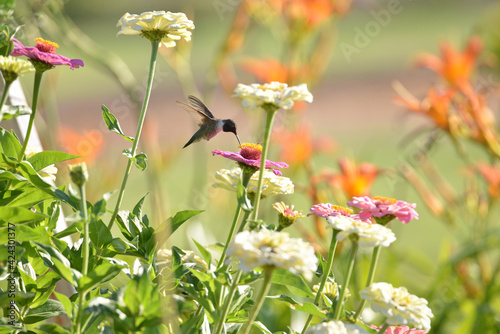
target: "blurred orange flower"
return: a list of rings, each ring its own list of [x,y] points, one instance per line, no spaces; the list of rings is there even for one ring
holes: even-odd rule
[[[494,166],[484,163],[480,163],[475,169],[486,181],[488,184],[488,192],[491,197],[498,197],[500,194],[500,170],[498,167]]]
[[[283,82],[289,82],[289,78],[296,75],[289,73],[289,69],[277,60],[273,59],[260,60],[258,59],[248,58],[243,61],[241,66],[244,71],[251,74],[261,82],[265,83],[274,81]]]
[[[59,139],[66,152],[76,155],[81,156],[81,157],[71,161],[72,163],[85,162],[90,165],[97,159],[103,147],[104,143],[102,132],[96,129],[88,130],[83,133],[78,132],[71,128],[62,126],[59,132]]]
[[[482,40],[476,36],[470,38],[466,48],[462,53],[458,52],[448,43],[443,43],[441,46],[441,58],[431,54],[422,54],[417,61],[417,65],[425,67],[435,72],[447,81],[451,86],[461,87],[469,81],[471,73],[476,65],[477,58],[483,48]]]
[[[347,198],[362,196],[367,196],[373,183],[380,172],[380,170],[375,166],[369,163],[365,162],[358,165],[355,161],[345,158],[340,158],[338,162],[340,169],[340,173],[324,172],[318,178],[325,180],[334,188],[342,190],[347,196]]]
[[[309,160],[314,152],[328,152],[332,150],[334,146],[333,140],[328,137],[320,137],[313,139],[311,135],[310,127],[303,122],[293,131],[287,130],[285,127],[273,131],[273,140],[275,140],[281,145],[280,159],[287,162],[290,166],[303,164]]]

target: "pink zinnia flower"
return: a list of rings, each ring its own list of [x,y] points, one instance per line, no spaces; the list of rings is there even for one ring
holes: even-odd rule
[[[411,329],[407,326],[389,326],[384,333],[385,334],[425,334],[428,333],[424,330]],[[381,327],[379,327],[371,325],[370,327],[373,329],[380,330]]]
[[[352,217],[353,211],[350,209],[328,203],[320,203],[322,204],[317,204],[312,206],[310,209],[311,213],[308,214],[308,216],[313,215],[324,217],[324,218],[333,217],[343,216]]]
[[[403,223],[408,223],[413,219],[418,219],[418,214],[415,210],[416,204],[385,197],[377,196],[370,197],[368,196],[363,196],[361,197],[353,197],[351,201],[349,201],[347,205],[359,208],[359,217],[364,220],[370,219],[372,217],[378,218],[385,217],[391,219],[396,218]]]
[[[212,151],[213,155],[220,155],[224,157],[232,160],[244,165],[252,167],[258,170],[261,164],[262,145],[245,143],[239,146],[241,150],[239,153],[227,151],[216,150]],[[275,175],[282,175],[281,171],[272,167],[283,168],[288,168],[289,166],[284,162],[274,162],[266,159],[265,168],[267,169],[271,169]]]
[[[13,38],[14,46],[11,56],[27,56],[37,70],[42,72],[52,68],[57,65],[66,65],[71,66],[71,69],[82,67],[85,65],[81,59],[70,59],[61,55],[56,55],[56,49],[60,46],[56,43],[39,38],[35,39],[36,43],[35,47],[26,47],[16,39]]]

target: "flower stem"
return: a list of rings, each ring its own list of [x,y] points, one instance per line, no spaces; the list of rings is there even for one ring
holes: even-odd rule
[[[35,118],[37,106],[39,91],[42,75],[44,73],[37,70],[35,73],[33,93],[32,106],[31,105],[32,111],[30,117],[27,131],[21,151],[18,158],[19,164],[22,160],[28,144]]]
[[[234,235],[235,229],[238,221],[241,214],[242,209],[240,204],[238,203],[236,211],[228,237],[217,266],[217,269],[221,268],[223,264],[225,259],[228,246],[230,243]]]
[[[13,82],[8,81],[5,81],[5,83],[3,93],[0,102],[0,113],[1,115],[1,110],[3,107],[7,98],[8,94],[8,92],[12,83]]]
[[[350,255],[349,260],[347,271],[345,278],[344,283],[342,286],[339,298],[335,309],[334,315],[333,319],[338,321],[340,317],[341,310],[344,303],[345,294],[350,280],[354,265],[357,252],[359,247],[358,248],[358,243],[357,241],[353,241],[353,242]]]
[[[366,287],[370,286],[373,282],[376,267],[377,267],[379,257],[381,249],[381,245],[375,247],[373,253],[367,280],[366,284],[365,288]],[[360,305],[359,305],[353,318],[354,322],[356,322],[364,308],[366,304],[366,300],[362,298]]]
[[[324,270],[318,291],[314,300],[314,304],[318,306],[321,296],[322,292],[329,276],[332,268],[336,247],[338,243],[336,236],[338,232],[337,230],[333,229],[332,238],[330,245],[326,266],[325,270]],[[304,334],[312,320],[313,316],[311,313],[307,319],[305,324],[301,333]]]
[[[270,139],[271,132],[275,116],[278,110],[276,107],[273,106],[265,109],[267,115],[263,146],[262,150],[261,159],[260,174],[259,172],[258,186],[255,199],[253,215],[253,220],[257,220],[262,189],[263,183],[263,179],[268,150]]]
[[[383,326],[382,326],[378,332],[378,334],[384,334],[384,333],[389,326],[390,325],[386,323],[385,322]]]
[[[151,93],[154,75],[159,44],[158,41],[151,41],[152,49],[151,53],[149,71],[148,78],[145,95],[142,106],[139,120],[136,133],[131,151],[131,156],[135,157],[140,137],[145,119],[147,109]],[[129,174],[133,163],[129,158],[122,182],[118,197],[115,208],[107,228],[111,229],[116,218],[123,199],[125,189]]]
[[[89,246],[89,224],[87,214],[87,203],[86,198],[85,185],[78,185],[80,196],[80,207],[82,218],[84,223],[83,242],[82,246],[83,248],[83,260],[82,273],[85,277],[88,273],[88,269],[90,253]],[[76,333],[79,334],[81,333],[81,324],[83,313],[83,306],[86,295],[86,291],[84,291],[79,295],[78,307],[77,322],[76,324],[77,328]]]
[[[242,270],[239,270],[236,274],[232,285],[231,286],[230,290],[220,314],[220,317],[217,323],[216,329],[214,333],[222,333],[223,325],[224,327],[225,320],[229,311],[230,306],[234,297],[236,290],[237,287],[242,274]]]
[[[274,267],[266,266],[264,269],[264,280],[262,285],[261,290],[256,300],[256,302],[248,318],[248,320],[240,332],[243,334],[247,334],[249,333],[254,321],[256,318],[268,292],[271,285],[271,279]]]

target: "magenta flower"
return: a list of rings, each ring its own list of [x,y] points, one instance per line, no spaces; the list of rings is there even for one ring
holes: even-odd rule
[[[56,49],[60,46],[56,43],[39,38],[35,38],[36,43],[35,47],[26,47],[16,39],[11,39],[14,43],[14,48],[10,56],[27,56],[37,70],[42,72],[52,68],[57,65],[66,65],[71,66],[71,69],[79,68],[84,66],[83,61],[79,59],[70,59],[61,55],[56,55]]]
[[[348,202],[348,205],[360,209],[359,214],[360,218],[364,220],[370,219],[371,217],[378,218],[385,217],[384,222],[386,223],[395,218],[399,220],[403,223],[408,223],[413,219],[418,219],[419,215],[415,210],[416,204],[385,197],[377,196],[372,197],[366,196],[360,197],[353,197],[351,201]]]
[[[389,326],[384,333],[385,334],[425,334],[428,333],[424,330],[411,329],[407,326]],[[370,327],[373,329],[380,330],[381,327],[379,327],[371,325]]]
[[[212,155],[220,155],[226,158],[230,159],[239,163],[241,167],[249,166],[255,168],[255,170],[258,170],[261,164],[261,160],[262,146],[258,144],[253,144],[245,143],[240,145],[241,151],[238,153],[228,151],[214,150]],[[266,169],[271,169],[275,175],[282,175],[281,171],[272,167],[283,168],[288,168],[289,166],[284,162],[274,162],[267,159],[265,165]]]
[[[313,215],[320,216],[325,218],[332,217],[344,216],[351,217],[353,213],[354,212],[350,209],[328,203],[320,203],[322,204],[317,204],[312,206],[310,209],[311,213],[310,212],[307,216]]]

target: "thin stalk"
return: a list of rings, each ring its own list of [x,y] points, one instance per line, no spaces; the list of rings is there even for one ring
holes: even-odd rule
[[[0,102],[0,112],[3,107],[5,103],[6,99],[8,95],[8,92],[12,83],[12,82],[5,81],[5,83],[3,93]]]
[[[83,238],[84,238],[82,246],[83,248],[83,263],[82,272],[83,276],[87,276],[88,272],[89,259],[90,255],[89,244],[89,226],[87,214],[87,204],[86,198],[85,185],[78,185],[80,196],[80,208],[82,217],[84,224],[84,233]],[[80,334],[82,328],[81,324],[83,313],[83,306],[86,295],[86,291],[83,291],[79,298],[78,307],[77,322],[76,324],[77,328],[76,333]]]
[[[149,71],[148,78],[145,95],[141,111],[136,133],[131,151],[132,158],[136,155],[136,153],[146,114],[147,109],[151,93],[158,51],[159,43],[156,41],[151,41],[152,49],[151,53]],[[116,218],[123,199],[125,189],[130,172],[133,162],[129,158],[122,182],[118,197],[115,208],[107,228],[111,229]]]
[[[389,326],[390,325],[386,323],[385,322],[383,326],[382,326],[378,332],[378,334],[384,334],[386,330]]]
[[[247,322],[241,330],[242,334],[247,334],[249,333],[254,321],[256,318],[261,308],[271,285],[271,281],[272,273],[275,267],[264,267],[264,280],[262,285],[261,290],[258,296],[255,304],[250,314]]]
[[[243,231],[245,227],[248,220],[248,218],[251,212],[249,211],[245,211],[244,216],[241,222],[240,226],[238,230],[238,233]]]
[[[33,93],[32,106],[31,105],[32,111],[30,117],[27,131],[22,148],[18,158],[19,164],[22,160],[27,147],[33,126],[37,108],[37,104],[38,100],[40,85],[43,73],[37,70],[36,70],[35,74],[34,83]]]
[[[217,321],[216,329],[214,333],[222,333],[223,325],[224,327],[225,320],[229,311],[230,306],[234,297],[236,290],[237,287],[242,274],[242,270],[239,270],[236,274],[236,275],[230,289],[222,310],[221,309],[221,313],[218,323]]]
[[[366,283],[365,288],[371,285],[373,282],[375,271],[375,270],[377,266],[380,254],[381,249],[381,245],[375,247],[373,253],[367,280]],[[360,305],[359,305],[353,318],[353,321],[356,322],[364,308],[366,304],[366,300],[362,298]]]
[[[264,138],[263,147],[261,157],[261,163],[259,177],[258,182],[258,186],[256,194],[253,214],[253,219],[257,220],[262,189],[263,183],[263,176],[265,169],[265,167],[270,139],[271,132],[275,116],[278,110],[278,109],[273,106],[265,110],[267,115],[265,131]]]
[[[350,281],[350,280],[354,265],[356,256],[358,249],[358,243],[357,241],[353,241],[353,242],[350,255],[349,260],[347,271],[345,278],[344,283],[342,286],[340,294],[336,308],[334,314],[334,320],[339,320],[342,307],[344,303],[345,294]]]
[[[337,230],[333,229],[331,242],[328,254],[327,262],[318,291],[314,300],[314,305],[318,305],[321,297],[322,292],[329,276],[332,268],[336,247],[338,243],[336,236],[338,232]],[[311,313],[307,319],[305,324],[301,333],[304,334],[312,320],[313,316]]]

